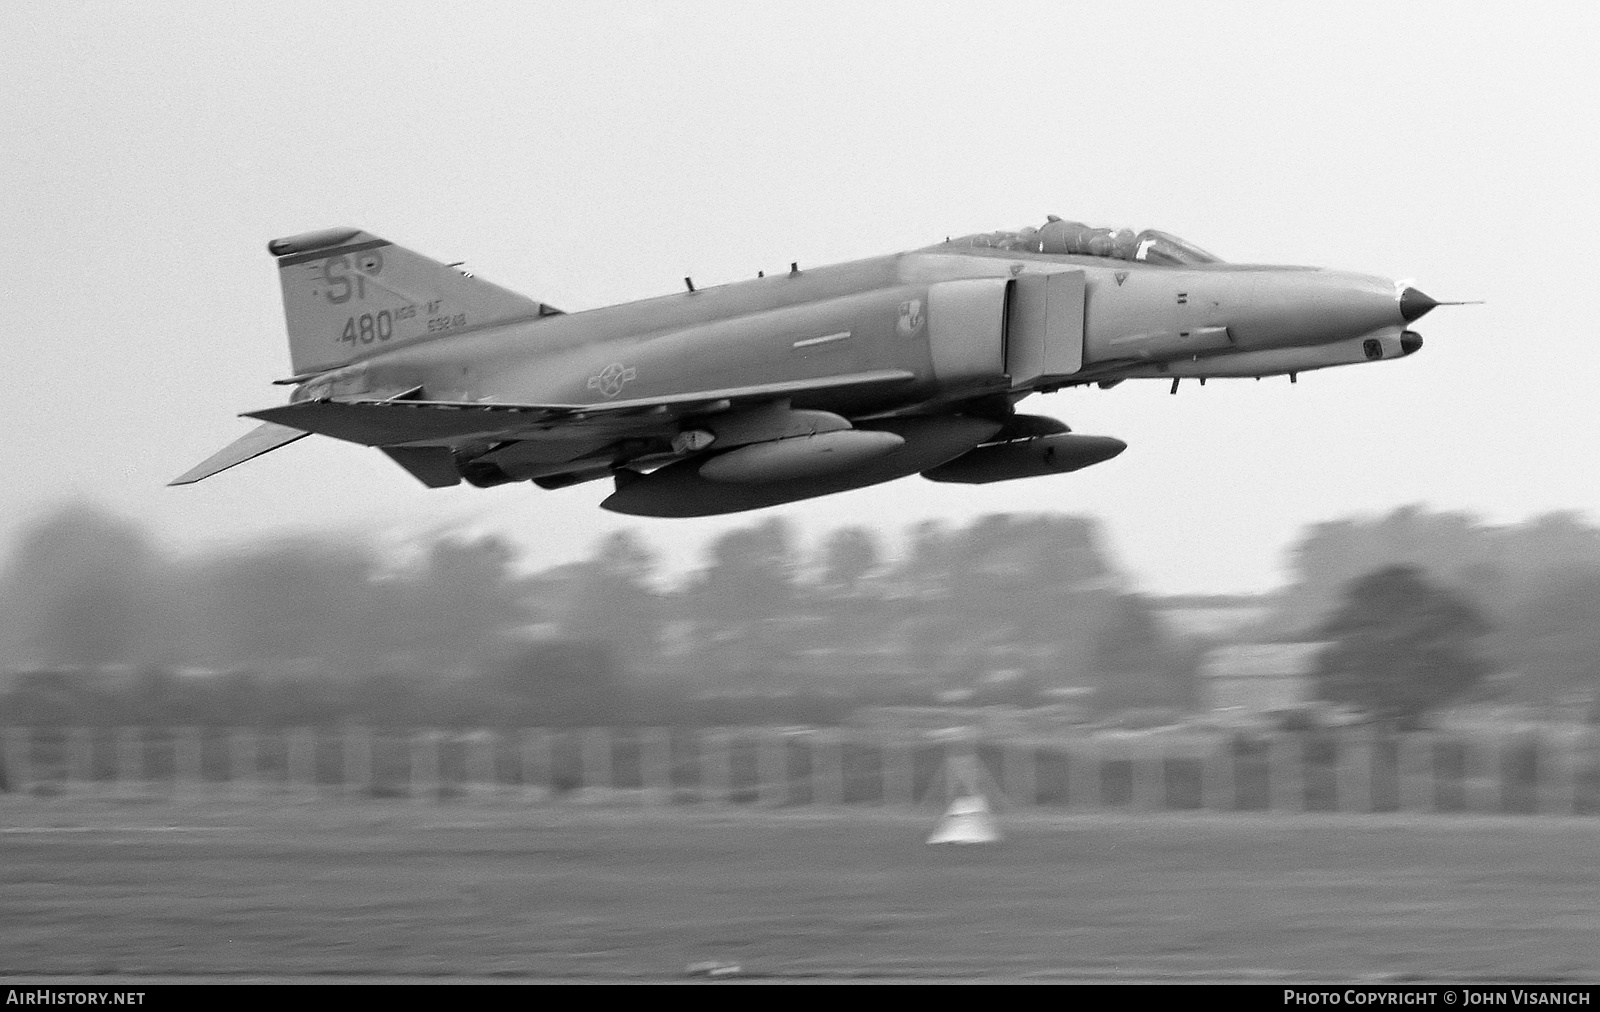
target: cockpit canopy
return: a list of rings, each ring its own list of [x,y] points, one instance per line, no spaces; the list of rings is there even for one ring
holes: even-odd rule
[[[1173,265],[1219,263],[1222,259],[1169,233],[1151,229],[1136,233],[1129,229],[1094,228],[1051,215],[1044,226],[1037,228],[1030,227],[1017,231],[1001,231],[965,236],[949,241],[949,245],[1054,254],[1076,254],[1155,264]]]

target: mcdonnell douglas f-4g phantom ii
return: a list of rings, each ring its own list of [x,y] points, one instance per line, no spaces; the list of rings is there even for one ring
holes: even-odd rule
[[[1408,356],[1423,343],[1407,326],[1439,303],[1411,286],[1367,275],[1312,268],[1230,264],[1166,232],[1097,229],[1052,217],[1041,228],[966,236],[914,251],[696,290],[690,278],[681,294],[568,314],[353,228],[330,229],[272,241],[280,274],[294,377],[290,404],[248,413],[265,423],[173,482],[188,484],[313,433],[378,448],[429,487],[530,482],[548,490],[610,476],[616,488],[600,505],[620,513],[681,518],[756,509],[921,474],[937,482],[982,483],[1072,471],[1116,456],[1126,445],[1111,437],[1077,434],[1053,417],[1016,413],[1015,404],[1034,393],[1093,383],[1105,388],[1126,380],[1269,376]]]

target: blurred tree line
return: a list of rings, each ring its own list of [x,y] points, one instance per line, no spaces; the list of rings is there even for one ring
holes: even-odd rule
[[[1093,520],[1061,515],[991,515],[960,525],[923,522],[894,547],[867,526],[833,530],[808,549],[780,518],[730,529],[707,544],[702,567],[669,581],[645,539],[628,531],[605,536],[581,561],[528,575],[510,542],[496,537],[436,538],[400,560],[359,539],[309,535],[260,541],[232,550],[176,558],[136,524],[82,505],[60,509],[23,528],[0,569],[0,673],[0,721],[315,723],[345,720],[397,724],[835,721],[862,704],[947,702],[1035,704],[1091,698],[1096,709],[1185,708],[1197,703],[1196,672],[1207,641],[1173,635],[1152,600],[1132,591],[1114,567]],[[1316,640],[1378,619],[1338,617],[1358,582],[1397,565],[1457,597],[1475,613],[1487,690],[1527,701],[1569,703],[1600,693],[1600,530],[1567,513],[1494,528],[1467,516],[1410,507],[1376,519],[1335,521],[1310,527],[1293,551],[1294,576],[1257,638]]]
[[[1030,704],[1051,699],[1050,690],[1094,688],[1105,706],[1185,706],[1191,699],[1197,648],[1167,635],[1145,597],[1126,591],[1103,551],[1094,521],[1066,516],[988,516],[961,527],[922,523],[894,559],[879,534],[861,526],[832,531],[809,553],[779,518],[727,531],[708,545],[703,567],[668,586],[646,541],[628,531],[605,536],[582,561],[527,576],[519,571],[513,546],[499,537],[434,540],[402,565],[361,540],[312,535],[263,541],[232,551],[175,559],[135,523],[78,504],[48,515],[22,530],[0,574],[0,669],[13,672],[0,721],[311,723],[345,720],[397,724],[834,721],[862,703],[952,700]]]
[[[1402,730],[1420,727],[1429,712],[1465,696],[1480,683],[1489,670],[1478,643],[1489,628],[1479,611],[1465,596],[1432,582],[1416,566],[1389,566],[1356,579],[1346,586],[1340,606],[1316,634],[1330,645],[1320,651],[1312,675],[1320,699],[1356,706],[1371,718]]]
[[[1293,550],[1294,582],[1283,592],[1266,633],[1280,639],[1317,639],[1349,589],[1365,578],[1392,567],[1405,567],[1468,605],[1479,618],[1485,660],[1499,676],[1488,683],[1496,693],[1525,701],[1550,704],[1584,704],[1600,698],[1600,530],[1575,513],[1552,513],[1516,525],[1491,526],[1470,515],[1408,506],[1373,519],[1346,519],[1310,526]]]

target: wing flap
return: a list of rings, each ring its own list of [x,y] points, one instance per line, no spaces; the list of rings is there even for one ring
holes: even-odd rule
[[[382,451],[425,485],[431,488],[451,487],[460,484],[461,476],[455,465],[451,451],[445,447],[383,447]]]
[[[169,483],[169,486],[191,484],[288,444],[309,435],[309,431],[288,427],[268,421],[260,425]]]

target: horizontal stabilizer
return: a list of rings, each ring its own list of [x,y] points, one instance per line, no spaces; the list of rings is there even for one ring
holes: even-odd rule
[[[469,436],[502,433],[558,421],[565,428],[626,425],[618,416],[653,410],[683,413],[712,404],[767,400],[815,391],[878,384],[898,384],[915,378],[910,371],[889,369],[837,376],[589,404],[512,404],[413,400],[303,401],[247,413],[250,417],[365,445],[383,446],[456,439]]]
[[[172,487],[193,483],[288,444],[310,434],[306,431],[266,422],[211,456],[201,463],[169,483]]]

